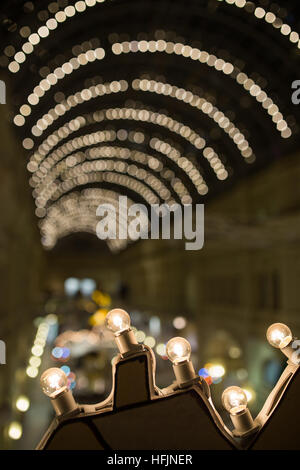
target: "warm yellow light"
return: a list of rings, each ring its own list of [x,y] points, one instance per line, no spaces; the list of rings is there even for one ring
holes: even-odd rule
[[[37,377],[38,373],[38,369],[36,367],[29,366],[26,370],[26,374],[31,378],[33,378]]]
[[[41,363],[41,359],[40,358],[35,356],[31,356],[29,360],[29,364],[33,367],[37,368],[39,367]]]
[[[250,402],[254,400],[255,400],[256,396],[256,395],[255,391],[249,388],[244,388],[243,390],[245,393],[247,397],[247,401]]]
[[[47,324],[49,325],[53,325],[57,323],[58,319],[58,318],[56,314],[48,314],[46,317]]]
[[[98,290],[95,290],[92,295],[92,300],[93,298],[94,302],[103,307],[109,307],[111,304],[111,298],[109,294],[107,294],[103,293]]]
[[[161,356],[165,356],[166,354],[166,345],[162,343],[161,343],[157,345],[156,350],[157,354]]]
[[[222,395],[222,402],[225,409],[230,413],[234,415],[239,413],[243,411],[247,408],[247,396],[244,390],[239,387],[235,386],[231,386],[224,391]]]
[[[293,339],[291,329],[290,331],[289,327],[284,324],[280,323],[273,323],[268,329],[266,335],[268,341],[273,347],[281,349],[286,347],[292,340]]]
[[[26,396],[22,395],[21,396],[20,395],[16,401],[16,407],[19,411],[24,412],[25,412],[29,409],[30,405],[30,401],[29,400]]]
[[[107,309],[98,309],[89,319],[89,323],[93,326],[100,326],[104,324],[105,323],[105,319],[108,311]]]
[[[135,336],[137,341],[140,343],[144,342],[144,341],[146,337],[146,333],[145,335],[144,331],[139,330],[135,332]]]
[[[242,353],[240,348],[236,346],[231,346],[229,349],[228,353],[230,357],[230,358],[235,359],[239,358],[241,356],[241,352]]]
[[[184,329],[186,327],[186,323],[187,323],[185,318],[181,316],[178,317],[177,317],[173,320],[173,324],[174,328],[179,329]]]
[[[12,422],[9,426],[8,431],[8,435],[11,439],[16,440],[20,439],[22,435],[22,427],[20,423],[16,422]]]
[[[51,398],[55,398],[60,393],[67,389],[67,380],[68,382],[67,376],[62,369],[58,368],[50,368],[43,373],[41,377],[40,382],[42,390],[45,394]]]
[[[131,322],[129,314],[124,310],[122,309],[117,308],[112,310],[106,315],[105,322],[106,328],[113,332],[113,333],[118,334],[130,328],[130,324]]]
[[[191,348],[190,344],[185,338],[179,337],[175,337],[168,341],[167,345],[166,346],[166,353],[170,361],[175,365],[185,361],[189,361],[191,353]]]
[[[44,350],[42,346],[38,345],[35,345],[31,350],[31,351],[33,355],[38,357],[42,356]]]
[[[155,347],[156,341],[153,337],[149,336],[145,338],[144,343],[147,346],[151,348]]]
[[[225,373],[225,369],[222,365],[218,364],[213,364],[215,365],[211,365],[208,370],[210,376],[214,378],[218,378],[223,377]]]

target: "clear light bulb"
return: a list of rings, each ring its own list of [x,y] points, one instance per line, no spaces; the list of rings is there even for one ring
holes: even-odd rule
[[[118,334],[130,328],[131,322],[129,314],[124,310],[122,309],[117,308],[112,310],[107,314],[107,315],[105,319],[105,324],[106,328],[113,332],[114,334]]]
[[[50,368],[43,373],[40,379],[41,388],[44,393],[51,398],[55,398],[59,394],[66,389],[67,389],[67,385],[68,381],[67,377],[63,370],[59,368]]]
[[[224,391],[222,395],[222,403],[224,407],[230,414],[235,415],[243,411],[247,408],[247,402],[248,402],[246,393],[239,387],[235,386],[231,386]]]
[[[283,348],[284,348],[291,342],[293,338],[292,333],[288,326],[284,324],[280,323],[273,323],[268,329],[266,335],[268,341],[273,347],[282,349]]]
[[[182,362],[187,361],[190,359],[191,351],[191,347],[189,342],[185,339],[181,337],[175,337],[168,341],[167,345],[166,346],[166,353],[170,361],[175,365]]]

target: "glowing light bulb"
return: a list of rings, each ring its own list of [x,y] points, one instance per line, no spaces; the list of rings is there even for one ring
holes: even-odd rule
[[[43,373],[41,377],[40,382],[42,390],[45,394],[51,398],[54,398],[62,392],[67,389],[68,378],[62,369],[56,368],[50,368]]]
[[[291,342],[293,338],[292,333],[288,326],[284,324],[280,323],[275,323],[270,326],[267,331],[266,336],[268,341],[273,347],[282,349],[283,348],[284,348]]]
[[[235,415],[247,409],[247,396],[244,390],[239,387],[235,386],[231,386],[224,391],[222,395],[222,402],[224,407],[230,414]]]
[[[189,342],[185,339],[181,337],[175,337],[168,341],[167,345],[166,346],[166,353],[170,361],[175,365],[182,362],[187,361],[190,359],[191,351],[191,347]]]
[[[105,324],[106,328],[113,332],[114,334],[118,334],[129,329],[130,329],[131,320],[129,315],[126,311],[122,309],[117,308],[112,310],[107,314],[105,321]]]

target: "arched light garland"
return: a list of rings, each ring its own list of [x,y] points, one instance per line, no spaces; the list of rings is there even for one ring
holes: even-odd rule
[[[70,5],[63,9],[58,11],[55,15],[47,20],[45,24],[40,27],[37,31],[33,33],[28,37],[28,41],[24,42],[22,46],[22,50],[18,51],[14,56],[14,60],[11,61],[8,65],[8,69],[13,73],[17,73],[20,69],[21,64],[25,63],[28,56],[32,54],[34,50],[34,47],[40,43],[42,39],[49,37],[54,30],[68,19],[74,17],[77,13],[81,13],[85,11],[87,7],[93,7],[98,3],[102,3],[106,0],[87,0],[83,1],[77,1],[74,6]]]
[[[39,119],[37,121],[31,130],[32,134],[36,136],[41,136],[44,131],[53,124],[53,122],[78,105],[95,98],[113,93],[124,92],[128,90],[128,84],[126,80],[122,80],[118,81],[114,80],[114,81],[102,84],[101,83],[81,90],[71,95],[54,107],[49,110]]]
[[[157,138],[152,138],[149,143],[150,147],[168,156],[172,155],[176,155],[180,162],[180,166],[184,169],[190,164],[190,160],[185,157],[181,157],[178,151],[173,147],[169,144]],[[210,165],[213,169],[216,175],[219,180],[224,180],[228,178],[228,173],[225,169],[223,165],[220,161],[217,155],[212,148],[206,147],[203,153],[204,156],[208,161]],[[199,173],[197,169],[190,171],[189,175],[196,186],[199,179]],[[199,194],[206,194],[207,188],[201,187],[202,192]]]
[[[59,239],[67,236],[73,233],[88,233],[95,234],[95,230],[98,220],[96,220],[94,215],[88,213],[88,206],[84,208],[86,214],[79,213],[76,211],[68,213],[69,214],[64,213],[57,217],[55,223],[59,227],[55,233],[48,221],[41,229],[44,234],[42,238],[42,244],[47,249],[52,249],[56,244]],[[112,252],[117,252],[126,248],[127,244],[126,240],[107,240],[107,244]],[[119,219],[117,219],[119,225],[123,227],[123,222]],[[52,232],[52,236],[49,235],[50,229]]]
[[[190,91],[165,83],[158,82],[154,80],[140,79],[134,79],[131,87],[135,90],[147,91],[165,95],[183,101],[191,106],[195,107],[215,121],[222,130],[227,133],[237,147],[239,151],[244,158],[249,158],[254,162],[254,158],[253,152],[242,132],[233,124],[227,116],[206,99],[194,94]],[[70,96],[44,114],[42,118],[38,119],[32,129],[33,135],[40,135],[59,118],[71,109],[82,103],[106,94],[124,92],[128,89],[128,84],[126,80],[121,80],[108,83],[94,85],[88,88],[83,89]],[[28,139],[24,139],[23,146],[28,147]],[[32,146],[34,145],[32,140]]]
[[[92,123],[97,122],[101,122],[105,120],[132,120],[153,123],[168,129],[173,132],[181,136],[190,143],[198,150],[203,150],[203,155],[205,155],[206,143],[205,139],[193,131],[189,126],[177,121],[166,115],[145,109],[125,108],[115,108],[95,112],[84,117],[80,117],[72,121],[63,127],[64,134],[60,137],[56,134],[54,138],[53,134],[49,137],[39,146],[38,151],[31,156],[28,166],[29,171],[35,171],[40,167],[45,167],[46,161],[49,166],[49,157],[43,162],[50,149],[58,144],[59,141],[65,138],[76,130]],[[72,139],[71,144],[75,150],[88,144],[80,143],[76,139]],[[56,152],[65,148],[69,149],[70,141],[55,151]],[[216,152],[214,152],[218,161],[224,169],[224,166]],[[213,166],[211,165],[212,169],[215,171]],[[73,125],[75,120],[76,126]],[[54,155],[51,153],[50,158]]]
[[[89,161],[79,164],[72,168],[65,170],[61,176],[62,182],[60,183],[56,181],[48,185],[42,190],[34,190],[34,195],[36,198],[36,203],[38,207],[46,207],[49,201],[56,197],[57,194],[61,194],[61,191],[65,191],[68,186],[68,182],[76,179],[80,180],[85,177],[85,175],[96,172],[105,172],[109,171],[128,175],[141,181],[152,189],[164,202],[169,203],[171,199],[171,194],[163,182],[144,168],[139,167],[135,164],[129,164],[123,160],[97,159],[97,160]],[[191,202],[190,196],[187,202]]]
[[[56,190],[51,199],[52,201],[56,201],[64,194],[72,190],[78,186],[97,183],[108,183],[115,184],[119,186],[123,186],[137,193],[149,204],[159,204],[160,201],[158,196],[147,186],[143,183],[132,177],[120,173],[108,171],[91,171],[91,172],[80,175],[66,181],[57,186]],[[46,200],[42,198],[40,200],[36,199],[36,206],[39,208],[45,208]]]
[[[40,145],[38,151],[34,155],[38,156],[47,155],[48,149],[57,145],[62,140],[75,131],[92,123],[98,122],[118,120],[131,120],[152,123],[169,129],[170,131],[182,136],[183,138],[196,147],[197,150],[201,150],[205,147],[206,143],[205,139],[195,132],[188,126],[162,113],[156,112],[143,108],[125,108],[111,108],[98,111],[82,116],[79,116],[68,123],[65,123],[63,127],[58,130],[61,131],[51,135]]]
[[[125,223],[122,218],[122,214],[119,214],[119,198],[120,194],[110,190],[94,188],[77,192],[73,192],[63,197],[49,208],[46,216],[39,224],[42,236],[42,242],[45,247],[50,249],[54,247],[58,239],[63,237],[71,233],[84,231],[96,234],[96,226],[99,220],[96,215],[96,209],[101,204],[111,204],[115,207],[117,218],[117,226],[121,225],[125,227]],[[107,243],[112,252],[127,248],[128,240],[112,239],[108,238]],[[127,197],[127,205],[129,209],[134,203],[131,199]],[[146,225],[142,229],[146,229]]]
[[[283,23],[282,19],[278,17],[272,12],[268,11],[261,7],[256,7],[256,5],[252,2],[244,0],[217,0],[220,2],[226,3],[237,7],[245,9],[246,12],[254,15],[258,19],[260,19],[271,25],[276,29],[284,36],[288,38],[291,43],[296,44],[300,50],[300,43],[299,36],[298,32],[292,30],[289,24]],[[251,12],[247,9],[250,5],[253,7]]]
[[[121,129],[118,131],[99,131],[91,134],[87,134],[67,142],[53,152],[39,164],[34,155],[32,156],[30,161],[27,166],[28,170],[33,173],[36,178],[35,181],[37,183],[39,178],[41,180],[47,176],[49,170],[57,163],[68,156],[74,151],[87,146],[91,146],[101,142],[111,142],[118,139],[124,141],[127,137],[127,130]],[[168,153],[162,152],[179,166],[184,171],[194,184],[198,193],[202,195],[207,194],[208,188],[202,176],[199,171],[191,161],[187,158],[182,156],[177,149],[170,147],[170,151]],[[161,141],[162,145],[165,142]],[[164,150],[163,145],[161,150]]]
[[[248,144],[247,140],[241,131],[231,122],[229,118],[208,100],[195,94],[185,89],[166,83],[159,82],[154,80],[140,79],[135,79],[132,83],[132,88],[136,90],[152,92],[175,98],[188,104],[191,106],[195,107],[215,121],[222,130],[227,133],[237,147],[241,154],[245,158],[253,158],[253,152]]]
[[[92,160],[100,158],[98,157],[107,158],[115,157],[120,159],[129,160],[147,166],[152,170],[156,172],[160,175],[160,178],[170,184],[180,200],[184,204],[192,202],[191,196],[183,184],[179,177],[175,177],[174,173],[166,168],[160,160],[151,155],[124,147],[110,146],[105,146],[101,147],[96,147],[89,149],[84,152],[78,152],[69,156],[61,161],[50,170],[42,180],[35,175],[34,174],[30,180],[30,185],[35,188],[35,194],[41,194],[58,178],[65,173],[65,171],[87,160]]]
[[[23,43],[22,50],[20,50],[14,55],[14,59],[8,64],[8,69],[13,73],[17,73],[20,69],[21,64],[25,63],[29,55],[33,53],[35,47],[44,38],[48,37],[57,27],[68,19],[73,17],[77,14],[84,12],[87,7],[94,7],[98,3],[102,3],[106,0],[83,0],[81,1],[77,1],[74,6],[71,5],[59,11],[35,32],[30,35],[27,41]],[[273,13],[261,7],[255,8],[255,3],[244,0],[217,0],[226,4],[226,3],[239,8],[245,8],[245,12],[253,13],[256,18],[264,20],[267,24],[271,24],[276,29],[284,36],[288,38],[291,43],[296,44],[300,50],[300,45],[299,34],[295,31],[293,31],[289,25],[285,23]],[[247,9],[247,4],[253,5],[253,11],[249,12]]]
[[[23,126],[26,121],[26,117],[30,115],[32,110],[31,107],[39,104],[40,98],[44,96],[46,92],[50,90],[52,86],[56,85],[58,81],[63,79],[67,75],[69,75],[80,67],[97,60],[102,60],[105,56],[105,51],[102,47],[97,49],[88,51],[70,59],[60,67],[58,67],[38,84],[27,98],[28,103],[22,105],[19,110],[20,114],[17,114],[14,118],[14,123],[18,126]],[[81,95],[70,96],[64,103],[57,104],[55,108],[46,113],[50,115],[42,118],[49,126],[56,115],[59,117],[64,109],[69,110],[77,101],[77,104],[86,100],[90,93],[99,93],[99,96],[109,92],[109,89],[105,89],[105,93],[103,93],[103,88],[99,85],[97,89],[90,87],[91,89],[83,90]],[[32,133],[35,135],[40,135],[37,133]],[[121,91],[118,88],[117,91]]]
[[[146,40],[117,43],[112,44],[112,52],[116,55],[124,53],[143,53],[148,52],[157,53],[155,52],[180,55],[186,58],[194,60],[212,67],[226,75],[230,76],[252,96],[266,110],[283,138],[289,138],[292,133],[278,107],[262,88],[253,80],[248,77],[248,75],[241,71],[230,62],[226,62],[222,59],[203,50],[179,43],[167,42],[161,39],[157,40],[146,41]]]

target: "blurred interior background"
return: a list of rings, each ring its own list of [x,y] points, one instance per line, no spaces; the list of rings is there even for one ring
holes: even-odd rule
[[[68,375],[70,387],[79,403],[98,403],[109,394],[111,383],[111,362],[117,347],[103,326],[108,309],[121,306],[130,312],[137,339],[153,348],[157,359],[156,384],[164,388],[174,380],[171,364],[165,356],[165,343],[173,336],[184,336],[191,342],[194,367],[209,382],[216,407],[222,413],[220,398],[224,388],[236,384],[246,389],[252,414],[257,414],[284,367],[284,358],[266,342],[265,333],[271,322],[286,322],[297,336],[300,332],[300,262],[299,107],[292,102],[292,83],[299,78],[300,18],[298,2],[290,0],[198,0],[178,1],[130,0],[40,1],[3,0],[0,7],[1,79],[5,84],[6,104],[0,104],[1,136],[0,183],[0,271],[0,339],[6,342],[6,364],[0,366],[0,449],[31,449],[36,446],[54,414],[48,399],[40,392],[39,377],[47,367],[62,367]],[[199,251],[186,251],[182,240],[143,240],[108,245],[95,236],[97,204],[124,194],[134,202],[153,202],[205,203],[205,247]]]

